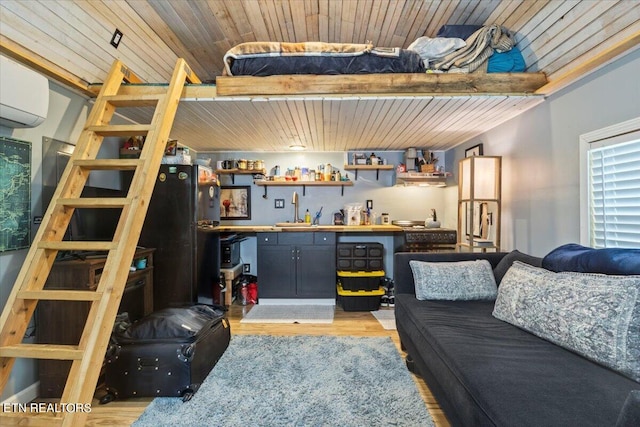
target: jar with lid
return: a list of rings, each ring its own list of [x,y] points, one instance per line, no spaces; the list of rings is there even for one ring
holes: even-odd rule
[[[331,179],[332,167],[330,163],[328,163],[325,165],[324,172],[324,181],[330,181]]]
[[[237,168],[241,170],[246,170],[247,168],[247,160],[245,159],[239,159],[237,162]]]

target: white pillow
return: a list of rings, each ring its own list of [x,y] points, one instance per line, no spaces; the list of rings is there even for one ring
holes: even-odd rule
[[[452,262],[426,262],[413,260],[409,262],[413,273],[416,296],[418,300],[495,300],[497,293],[497,287],[491,265],[487,260],[483,260]]]
[[[430,60],[439,59],[461,48],[466,46],[466,42],[459,38],[446,38],[438,37],[434,38],[424,37],[420,37],[409,45],[407,49],[417,52],[421,57],[427,66]]]

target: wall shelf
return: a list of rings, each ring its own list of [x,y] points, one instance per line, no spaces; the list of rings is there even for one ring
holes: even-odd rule
[[[403,173],[397,173],[396,178],[397,184],[412,185],[422,186],[420,185],[435,187],[446,187],[447,178],[451,173],[442,173],[434,174],[436,173],[413,172],[405,172]]]
[[[265,175],[267,170],[263,169],[255,170],[239,169],[235,169],[216,169],[216,173],[220,175],[231,175],[232,180],[232,184],[235,184],[235,175],[261,175],[259,174]]]
[[[354,185],[352,181],[265,181],[259,180],[254,182],[255,185],[262,186],[264,187],[264,193],[263,198],[267,198],[267,189],[269,186],[288,187],[303,187],[303,197],[306,193],[306,186],[323,187],[335,187],[339,186],[342,187],[341,195],[344,195],[344,186],[352,186]]]
[[[355,180],[357,180],[359,170],[376,170],[376,180],[380,179],[379,178],[379,170],[394,170],[396,166],[392,165],[359,165],[345,164],[344,167],[345,170],[351,170],[355,171]]]

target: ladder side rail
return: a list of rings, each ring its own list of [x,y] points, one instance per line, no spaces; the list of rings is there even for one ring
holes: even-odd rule
[[[128,197],[133,201],[124,208],[116,232],[119,243],[117,249],[109,253],[97,291],[104,292],[106,297],[92,304],[79,346],[85,351],[85,357],[81,360],[73,362],[61,402],[90,402],[94,392],[119,305],[128,275],[128,267],[132,262],[151,196],[169,135],[177,110],[184,83],[191,72],[183,59],[178,59],[166,96],[158,103],[147,140],[141,152],[141,159],[145,160],[142,167],[137,169],[129,189]],[[75,413],[66,418],[63,424],[72,425],[86,418],[86,414]]]
[[[45,240],[62,240],[71,217],[73,213],[73,209],[66,210],[52,202],[43,216],[43,221],[35,236],[0,317],[0,346],[16,344],[21,342],[37,305],[37,300],[23,300],[18,298],[18,291],[23,290],[41,290],[44,286],[58,251],[49,251],[38,247],[36,243]],[[84,131],[60,180],[60,184],[52,197],[52,201],[65,194],[69,197],[81,193],[86,177],[81,186],[67,184],[74,170],[73,159],[90,154],[91,150],[86,149],[95,138],[100,138],[94,153],[98,151],[102,138]],[[120,61],[114,61],[108,78],[100,91],[100,96],[116,94],[126,74],[131,75]],[[6,387],[15,359],[2,357],[0,361],[0,393]],[[103,104],[94,104],[88,119],[96,122],[109,119],[116,109],[105,109]],[[59,216],[53,215],[58,212]]]

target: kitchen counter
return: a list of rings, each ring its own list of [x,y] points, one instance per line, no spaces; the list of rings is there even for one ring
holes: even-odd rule
[[[308,226],[298,226],[294,225],[288,226],[262,225],[248,225],[244,226],[232,225],[223,225],[215,227],[205,227],[211,231],[224,232],[249,233],[262,232],[334,232],[339,233],[343,232],[370,233],[395,232],[399,232],[403,230],[402,228],[394,225],[371,225],[349,226],[328,225]]]

